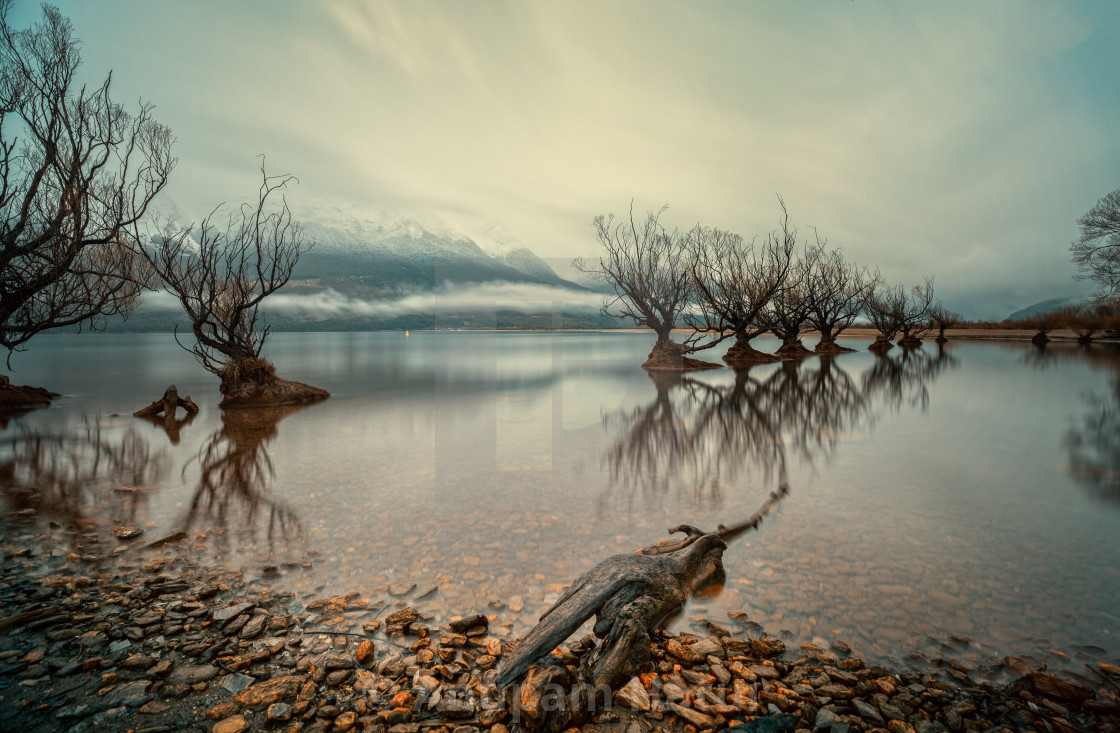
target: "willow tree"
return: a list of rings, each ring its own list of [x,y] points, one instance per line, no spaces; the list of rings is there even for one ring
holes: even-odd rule
[[[1120,294],[1120,188],[1098,200],[1095,206],[1078,219],[1079,236],[1070,246],[1073,262],[1078,268],[1077,279],[1090,279],[1098,284],[1098,297],[1107,298]]]
[[[177,297],[191,323],[195,344],[183,344],[176,329],[176,342],[193,353],[204,368],[221,378],[222,406],[297,404],[330,397],[325,390],[277,378],[274,366],[261,354],[270,330],[260,311],[261,302],[288,282],[301,254],[310,247],[300,223],[294,219],[281,190],[294,179],[291,175],[269,176],[262,165],[262,181],[256,202],[242,204],[237,211],[221,216],[224,205],[218,207],[198,225],[176,230],[168,226],[161,237],[154,237],[154,247],[141,249],[165,288]]]
[[[578,258],[572,262],[575,268],[609,285],[612,293],[606,297],[602,310],[603,315],[620,318],[654,331],[657,339],[643,367],[647,368],[688,369],[714,368],[718,365],[689,358],[685,355],[701,348],[695,344],[673,342],[671,335],[674,328],[690,323],[689,310],[695,301],[695,288],[690,266],[693,249],[692,243],[703,231],[698,227],[688,232],[666,230],[659,220],[667,207],[662,207],[658,212],[649,212],[641,222],[635,220],[632,209],[628,220],[616,221],[613,214],[596,216],[593,222],[596,238],[606,252],[596,261]]]
[[[929,313],[931,325],[938,329],[938,334],[935,340],[937,344],[944,344],[948,340],[945,335],[946,329],[954,327],[959,324],[964,320],[962,315],[946,308],[939,302],[931,308]]]
[[[834,354],[851,350],[838,344],[836,338],[854,323],[865,309],[867,299],[879,282],[879,274],[846,259],[840,249],[827,250],[822,242],[817,241],[821,252],[808,276],[811,283],[807,290],[810,302],[808,322],[820,335],[820,340],[814,351],[821,354]]]
[[[171,131],[153,119],[151,106],[143,103],[131,114],[111,97],[111,73],[100,84],[84,85],[77,81],[82,55],[71,23],[55,8],[44,4],[40,21],[23,30],[10,25],[11,0],[0,0],[0,347],[8,348],[8,358],[41,331],[52,328],[96,326],[99,318],[131,313],[147,277],[135,250],[150,203],[165,186],[175,163]],[[15,406],[21,397],[0,374],[0,406]],[[30,390],[23,396],[49,402],[49,392]]]
[[[757,250],[754,242],[745,242],[740,236],[718,230],[710,230],[706,236],[695,238],[691,269],[700,315],[696,328],[697,333],[734,336],[735,341],[722,358],[733,366],[762,362],[777,361],[778,357],[758,351],[750,345],[752,339],[768,331],[769,327],[763,317],[764,311],[786,286],[795,258],[797,229],[792,226],[784,201],[778,197],[782,213],[779,223],[780,228],[770,233],[764,243]]]
[[[763,323],[783,343],[775,353],[782,358],[798,358],[812,353],[802,344],[801,337],[808,327],[814,301],[812,291],[814,284],[812,275],[823,253],[821,243],[805,245],[790,269],[785,286],[776,293],[763,313]]]
[[[934,299],[933,278],[925,277],[923,284],[914,286],[907,296],[898,315],[899,329],[903,336],[899,341],[899,346],[910,347],[921,345],[921,340],[932,328],[930,317]]]
[[[870,292],[865,303],[864,313],[871,324],[878,332],[875,340],[869,349],[878,352],[886,352],[894,346],[893,341],[901,329],[901,317],[906,305],[906,293],[901,284],[887,285],[879,283]]]

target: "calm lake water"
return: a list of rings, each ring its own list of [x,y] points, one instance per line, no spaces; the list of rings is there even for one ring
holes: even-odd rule
[[[747,519],[784,479],[792,491],[760,529],[733,541],[725,555],[727,585],[691,603],[675,627],[702,629],[706,619],[733,626],[729,612],[742,610],[767,633],[821,645],[840,638],[866,659],[910,663],[950,654],[974,663],[1012,653],[1080,667],[1080,659],[1116,658],[1120,641],[1120,350],[965,342],[878,357],[866,352],[731,371],[652,376],[639,367],[652,343],[649,334],[578,332],[276,333],[266,348],[282,376],[325,387],[334,397],[312,407],[220,412],[217,385],[168,334],[42,336],[12,360],[14,382],[46,386],[67,395],[53,406],[0,424],[0,472],[10,536],[29,530],[9,513],[35,506],[38,520],[140,526],[151,540],[180,529],[209,535],[214,553],[251,574],[272,563],[283,568],[273,586],[292,589],[302,598],[354,591],[375,597],[416,587],[404,600],[438,589],[415,603],[440,618],[482,610],[497,615],[499,634],[521,635],[573,578],[603,558],[662,540],[668,527],[686,522],[706,529]],[[158,397],[171,382],[200,405],[202,413],[171,436],[159,426],[126,415]]]

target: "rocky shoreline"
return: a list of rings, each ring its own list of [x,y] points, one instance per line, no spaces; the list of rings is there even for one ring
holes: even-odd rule
[[[532,730],[526,721],[513,720],[494,680],[513,643],[490,634],[490,618],[480,614],[436,620],[402,600],[363,597],[361,593],[312,600],[279,590],[284,571],[300,569],[266,566],[252,574],[201,563],[207,538],[179,533],[155,542],[107,547],[102,535],[70,531],[66,543],[56,529],[5,533],[0,600],[0,729],[26,731],[201,731],[222,733],[270,729],[304,733],[357,730],[400,733]],[[733,614],[726,627],[709,621],[706,635],[660,633],[653,650],[655,669],[620,689],[582,730],[639,733],[646,731],[803,730],[916,732],[989,730],[1120,731],[1120,669],[1104,662],[1087,666],[1086,674],[1052,674],[1029,660],[1008,657],[980,670],[939,658],[921,671],[898,672],[879,666],[865,666],[841,640],[827,650],[808,645],[789,650],[781,640],[764,636],[741,614]],[[596,641],[587,635],[556,653],[574,668]],[[997,670],[1015,680],[1007,686],[972,679]]]

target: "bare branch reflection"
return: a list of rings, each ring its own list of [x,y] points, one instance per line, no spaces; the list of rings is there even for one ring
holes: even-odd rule
[[[929,401],[929,386],[945,371],[959,366],[959,360],[950,354],[943,344],[938,344],[936,351],[930,351],[923,347],[906,347],[895,353],[876,353],[875,363],[862,377],[864,393],[870,398],[880,398],[890,410],[897,411],[905,404],[912,408],[927,409]]]
[[[1120,503],[1120,347],[1113,345],[1095,345],[1072,348],[1047,349],[1052,353],[1051,359],[1070,358],[1085,359],[1098,368],[1105,369],[1112,373],[1111,395],[1088,394],[1084,397],[1088,408],[1083,414],[1072,419],[1071,425],[1063,437],[1063,444],[1068,451],[1071,476],[1096,498],[1111,503]]]
[[[801,360],[737,370],[732,385],[719,385],[675,372],[650,373],[658,394],[649,405],[605,418],[604,427],[618,436],[604,454],[609,473],[611,498],[631,503],[635,497],[660,497],[675,489],[685,493],[690,501],[712,505],[720,503],[723,489],[748,473],[764,485],[785,483],[791,455],[808,465],[830,457],[835,444],[846,434],[872,422],[871,395],[829,356],[811,363]]]
[[[199,481],[185,515],[177,527],[184,531],[203,531],[213,536],[220,551],[228,551],[231,537],[235,535],[243,542],[254,542],[261,532],[270,552],[277,541],[286,543],[303,536],[303,526],[295,509],[273,497],[270,489],[276,473],[267,446],[277,436],[279,422],[290,414],[304,409],[309,405],[290,405],[275,407],[222,410],[222,426],[206,441],[199,453]]]
[[[121,523],[135,523],[151,489],[162,483],[168,469],[169,459],[163,451],[152,451],[146,439],[131,427],[117,437],[96,418],[77,432],[53,432],[21,427],[12,435],[0,441],[0,488],[11,512],[44,517],[80,528],[90,527],[100,517],[110,517]]]

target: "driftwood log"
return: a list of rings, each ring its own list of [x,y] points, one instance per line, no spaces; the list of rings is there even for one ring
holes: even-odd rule
[[[199,409],[189,396],[179,397],[176,385],[170,385],[160,399],[132,414],[138,417],[155,417],[161,414],[167,416],[174,417],[178,407],[182,407],[190,414],[198,413]]]
[[[651,666],[651,634],[669,616],[679,611],[693,594],[707,586],[723,580],[722,556],[728,539],[755,527],[789,491],[783,484],[748,521],[729,527],[720,526],[716,533],[706,533],[688,525],[672,528],[669,533],[686,533],[685,539],[653,545],[634,553],[609,557],[578,578],[512,651],[497,679],[498,687],[506,690],[515,725],[538,731],[558,731],[580,723],[602,706],[612,691]],[[595,615],[594,635],[603,640],[593,652],[585,654],[575,675],[551,652]]]
[[[197,404],[193,402],[189,396],[179,397],[176,385],[170,385],[160,399],[133,413],[134,417],[140,417],[164,428],[173,443],[178,443],[180,429],[191,422],[199,411]],[[179,407],[183,407],[187,414],[185,418],[180,420],[175,416]]]

